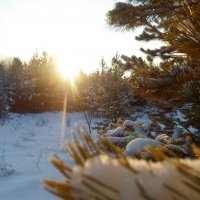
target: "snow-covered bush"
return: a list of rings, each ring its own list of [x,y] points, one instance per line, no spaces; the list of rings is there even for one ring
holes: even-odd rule
[[[135,156],[146,159],[152,158],[148,154],[148,153],[145,149],[146,146],[157,147],[157,144],[161,144],[163,148],[161,150],[166,153],[172,157],[177,156],[184,158],[185,157],[194,157],[193,153],[192,155],[191,142],[193,141],[190,132],[185,132],[183,128],[178,127],[169,133],[161,133],[166,131],[161,128],[159,130],[157,125],[156,127],[156,122],[152,121],[148,116],[149,115],[142,115],[134,121],[132,120],[126,120],[124,121],[120,120],[120,123],[113,123],[109,124],[110,130],[105,131],[101,132],[100,138],[105,138],[109,141],[125,150],[125,154],[131,156]],[[102,142],[99,140],[99,144]],[[171,154],[168,154],[170,150]]]
[[[130,200],[135,199],[139,200],[148,199],[161,200],[186,199],[199,200],[200,191],[199,188],[200,175],[199,171],[200,165],[200,159],[192,160],[167,159],[161,162],[151,162],[143,160],[139,160],[125,157],[118,147],[117,147],[105,140],[101,141],[113,150],[112,156],[108,154],[107,150],[103,149],[106,154],[102,155],[101,150],[93,141],[89,135],[84,134],[85,141],[81,144],[74,142],[75,146],[69,143],[67,149],[77,166],[71,168],[57,157],[53,158],[51,161],[56,167],[66,180],[62,182],[46,179],[44,181],[46,189],[59,197],[63,199],[97,199],[102,200],[106,199],[121,200]],[[152,141],[153,147],[160,143],[156,140],[154,144]],[[200,156],[200,150],[196,150],[198,156]]]
[[[113,123],[111,123],[109,124],[109,128],[111,128],[111,130],[107,130],[106,133],[101,136],[102,137],[106,137],[106,139],[115,144],[121,147],[126,147],[126,146],[130,141],[135,139],[138,138],[146,138],[150,129],[151,125],[151,121],[149,120],[141,125],[136,121],[126,120],[123,122],[122,120],[118,120],[117,124]]]

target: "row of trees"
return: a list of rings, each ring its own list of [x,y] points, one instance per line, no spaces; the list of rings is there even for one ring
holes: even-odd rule
[[[28,63],[22,61],[18,58],[14,58],[10,60],[2,61],[0,65],[0,103],[1,113],[6,111],[19,112],[42,112],[42,111],[59,109],[62,100],[64,83],[60,78],[58,72],[57,72],[55,63],[53,59],[49,57],[47,53],[44,51],[40,57],[36,52]]]
[[[58,73],[55,61],[44,51],[42,55],[34,54],[29,62],[23,62],[18,58],[11,59],[13,60],[1,62],[0,67],[1,72],[0,75],[0,110],[2,114],[8,111],[20,113],[33,112],[58,111],[63,110],[64,101],[66,101],[66,105],[67,111],[88,111],[96,115],[111,118],[116,121],[118,117],[128,115],[131,111],[132,106],[139,102],[138,98],[134,97],[131,90],[126,77],[123,77],[123,72],[117,64],[112,63],[109,67],[102,58],[100,65],[100,69],[91,74],[86,74],[81,70],[78,76],[77,76],[73,85],[66,79],[65,79]],[[118,55],[114,58],[117,59]]]

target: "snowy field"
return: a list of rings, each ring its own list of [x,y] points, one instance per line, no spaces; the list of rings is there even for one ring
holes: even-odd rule
[[[46,178],[51,178],[59,180],[60,175],[48,160],[54,152],[67,161],[69,165],[72,163],[61,147],[63,143],[61,135],[62,130],[63,112],[51,112],[53,113],[31,114],[22,115],[16,114],[10,114],[7,120],[0,120],[0,200],[51,200],[58,199],[42,189],[41,179]],[[69,139],[70,130],[74,128],[74,125],[82,121],[84,124],[85,118],[81,113],[68,113],[64,122],[65,128],[64,132]],[[93,119],[92,122],[93,123],[100,119]],[[95,131],[93,131],[92,135],[95,135]]]
[[[57,180],[64,180],[48,160],[55,153],[72,167],[73,163],[63,149],[63,134],[71,141],[71,132],[76,130],[77,124],[81,125],[85,124],[85,127],[87,127],[86,119],[82,113],[67,113],[65,118],[63,116],[64,112],[50,112],[52,113],[30,114],[16,114],[10,113],[6,119],[0,119],[0,200],[56,200],[57,198],[42,189],[41,179],[46,178]],[[126,119],[123,123],[123,127],[134,125],[134,130],[132,136],[136,134],[138,138],[142,136],[137,134],[142,132],[142,130],[149,130],[152,121],[150,119],[148,115],[143,112],[136,112],[131,116],[135,119],[134,122]],[[109,137],[116,134],[123,129],[123,134],[126,133],[122,127],[112,130],[108,130],[104,137],[113,142],[113,138]],[[138,148],[135,141],[143,140],[139,144],[143,148],[147,139],[150,146],[149,140],[152,144],[152,139],[143,138],[143,137],[128,144],[134,144],[132,145],[134,152],[136,148]],[[183,113],[179,112],[172,115],[181,121],[184,121]],[[100,118],[93,118],[91,126],[96,126],[96,122],[104,120]],[[92,130],[92,136],[95,140],[97,136],[96,130]],[[157,122],[161,130],[165,128],[164,124]],[[114,139],[123,140],[124,137],[121,136],[117,138],[115,136]],[[129,145],[127,145],[126,151],[128,151],[128,156],[132,149],[129,153]],[[143,124],[142,129],[136,122]],[[163,142],[158,139],[154,143]],[[191,127],[193,132],[197,131]],[[153,130],[150,134],[155,134]],[[172,136],[172,142],[173,140],[173,134]]]

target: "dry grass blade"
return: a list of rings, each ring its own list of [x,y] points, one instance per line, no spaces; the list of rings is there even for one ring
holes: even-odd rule
[[[75,190],[75,189],[65,183],[63,183],[47,179],[44,179],[43,181],[45,184],[44,189],[50,192],[55,195],[60,197],[66,200],[72,200],[74,199],[71,194],[71,192]]]
[[[200,148],[199,148],[194,144],[190,145],[192,146],[193,151],[198,158],[200,158]]]
[[[97,184],[102,187],[106,190],[109,190],[115,193],[119,193],[120,192],[116,189],[100,181],[96,179],[91,176],[85,174],[81,174],[82,177],[92,182]]]
[[[189,166],[178,161],[172,160],[174,161],[172,161],[179,172],[189,179],[198,186],[200,185],[200,171],[198,171]]]
[[[148,153],[149,152],[156,161],[161,161],[167,158],[167,156],[162,152],[160,148],[154,148],[150,146],[146,146],[145,149]]]
[[[66,164],[57,157],[53,158],[49,161],[58,169],[58,170],[66,179],[70,179],[70,175],[68,174],[73,171],[72,170],[67,164]],[[69,173],[67,173],[68,171]]]
[[[182,181],[183,184],[190,188],[194,191],[198,193],[199,195],[200,193],[200,187],[197,186],[199,185],[196,186],[191,183],[187,181]]]
[[[97,188],[93,185],[88,182],[88,181],[83,180],[81,181],[83,185],[85,185],[88,189],[97,194],[97,196],[101,196],[103,198],[109,200],[114,200],[114,199],[105,194],[104,191]]]
[[[126,156],[125,156],[120,148],[109,141],[105,138],[101,138],[101,142],[106,146],[112,151],[113,154],[114,152],[115,157],[118,158],[118,162],[123,166],[135,173],[138,173],[136,169],[134,169],[132,165],[131,167],[130,165]]]
[[[166,189],[175,194],[176,194],[179,199],[182,198],[180,199],[190,200],[190,198],[182,194],[182,192],[181,192],[167,184],[164,183],[163,185]]]
[[[56,156],[51,161],[54,166],[59,170],[66,180],[63,182],[59,182],[46,179],[43,181],[45,184],[44,188],[48,191],[64,200],[74,200],[78,199],[83,200],[91,199],[98,200],[115,200],[124,196],[123,192],[127,192],[127,190],[117,184],[107,181],[107,175],[110,177],[110,167],[119,167],[120,172],[128,173],[129,175],[125,177],[119,173],[116,174],[118,182],[124,184],[128,178],[135,183],[129,190],[134,191],[143,199],[148,200],[155,200],[157,196],[152,194],[150,197],[148,192],[149,186],[145,184],[147,174],[151,174],[152,179],[157,178],[163,181],[161,187],[165,187],[165,192],[171,195],[172,199],[181,199],[188,200],[190,199],[188,194],[194,194],[198,196],[200,192],[199,186],[200,184],[200,171],[187,162],[179,160],[176,156],[170,149],[166,149],[161,147],[153,149],[152,147],[146,147],[146,149],[156,161],[160,161],[166,160],[166,165],[162,165],[168,169],[175,170],[180,180],[179,182],[187,188],[189,192],[187,193],[183,192],[180,187],[176,187],[167,179],[162,179],[162,175],[158,175],[154,164],[146,161],[146,165],[142,160],[142,165],[145,164],[147,172],[140,170],[139,166],[141,163],[134,165],[134,162],[141,162],[138,160],[132,160],[131,158],[127,158],[123,153],[121,149],[109,141],[105,138],[101,138],[101,145],[97,146],[91,137],[87,132],[78,132],[79,139],[74,136],[73,144],[66,140],[67,150],[68,154],[73,158],[75,164],[80,166],[73,170]],[[96,158],[98,162],[95,159],[90,161],[85,165],[86,159],[93,159],[97,154],[99,157]],[[198,147],[192,146],[198,156],[200,151]],[[105,173],[106,175],[99,178],[100,173]],[[99,170],[102,165],[104,171]],[[175,159],[170,159],[169,156],[175,157]],[[100,156],[103,153],[108,156]],[[88,169],[92,173],[88,175]],[[104,157],[106,162],[102,162]],[[81,143],[78,143],[80,139]],[[135,197],[135,192],[133,198]]]
[[[76,140],[78,139],[74,139],[74,144],[77,148],[79,151],[80,155],[85,162],[89,157],[90,159],[90,154],[89,153],[86,149],[86,147],[85,149],[83,145],[83,148],[78,141]]]
[[[95,154],[96,155],[100,154],[100,152],[97,146],[94,142],[90,135],[86,134],[83,133],[83,136],[85,141],[88,145],[88,147],[89,147],[92,152],[93,150],[93,156]]]
[[[80,127],[77,127],[77,134],[81,142],[82,144],[83,142],[83,146],[82,146],[87,152],[90,156],[91,157],[95,156],[100,154],[100,150],[99,149],[95,143],[92,138],[88,133],[87,129],[83,126],[83,130],[80,129]]]
[[[86,142],[84,138],[84,136],[86,133],[84,135],[83,131],[80,130],[80,127],[77,127],[77,132],[76,137],[77,135],[78,139],[75,138],[75,134],[73,134],[74,139],[78,141],[78,142],[81,141],[81,144],[82,148],[86,148],[84,149],[86,150],[88,155],[92,154],[91,153],[87,143]]]
[[[148,196],[146,193],[145,188],[143,188],[141,184],[140,185],[139,181],[136,180],[135,182],[137,187],[138,187],[138,188],[140,192],[140,194],[144,199],[149,200],[156,200],[154,199],[153,198]]]
[[[68,148],[68,152],[69,151],[71,156],[76,164],[83,166],[84,164],[83,160],[82,159],[77,151],[72,145],[70,142],[66,141],[66,144]]]

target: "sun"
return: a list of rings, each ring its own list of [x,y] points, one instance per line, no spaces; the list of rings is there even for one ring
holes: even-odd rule
[[[78,67],[71,65],[73,64],[67,63],[66,65],[66,60],[64,61],[61,60],[63,59],[58,59],[57,63],[58,69],[58,70],[64,78],[68,79],[72,82],[74,82],[74,81],[80,70]]]

